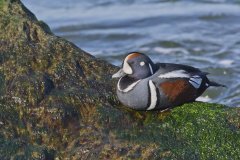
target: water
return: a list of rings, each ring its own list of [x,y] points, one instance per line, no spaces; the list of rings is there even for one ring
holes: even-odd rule
[[[210,88],[199,100],[225,104],[231,106],[240,106],[240,7],[240,0],[203,0],[199,1],[183,0],[121,0],[117,1],[111,0],[90,0],[86,1],[72,0],[43,0],[39,1],[31,0],[23,0],[24,4],[41,20],[45,21],[56,35],[63,37],[71,41],[84,50],[115,65],[120,65],[123,57],[127,53],[133,51],[138,51],[146,53],[156,62],[182,63],[183,64],[192,65],[210,73],[209,78],[228,86],[227,88]]]

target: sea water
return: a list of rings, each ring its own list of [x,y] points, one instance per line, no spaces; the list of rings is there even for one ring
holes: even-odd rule
[[[188,0],[50,0],[42,0],[38,1],[32,0],[23,0],[23,2],[36,16],[40,20],[45,21],[56,35],[63,37],[72,42],[85,51],[90,53],[115,65],[121,65],[124,55],[129,52],[136,51],[145,53],[151,57],[154,62],[158,62],[179,63],[193,66],[210,73],[209,78],[215,81],[226,85],[228,88],[210,88],[198,99],[202,101],[221,103],[231,106],[240,106],[240,0],[200,0],[196,1]]]

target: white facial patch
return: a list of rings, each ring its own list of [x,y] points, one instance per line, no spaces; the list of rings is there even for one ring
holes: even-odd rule
[[[157,103],[157,95],[156,88],[152,81],[153,80],[149,80],[150,95],[151,97],[150,98],[151,102],[150,100],[150,105],[147,109],[147,110],[151,110],[155,108]]]
[[[140,61],[140,66],[144,66],[145,64],[146,63],[142,61],[141,63]]]
[[[186,71],[182,70],[176,70],[174,71],[168,72],[160,75],[157,77],[162,78],[190,78],[190,76],[187,72],[186,74]]]
[[[125,58],[123,65],[123,71],[127,74],[132,74],[133,72],[131,67],[128,63],[128,61],[127,63],[128,58]]]

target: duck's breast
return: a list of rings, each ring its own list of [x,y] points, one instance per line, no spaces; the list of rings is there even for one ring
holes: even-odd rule
[[[149,93],[148,80],[146,79],[142,79],[144,80],[139,80],[137,84],[136,82],[136,85],[131,87],[124,91],[121,91],[117,90],[117,94],[120,101],[120,102],[129,107],[135,109],[142,110],[146,110],[147,107],[149,102]]]

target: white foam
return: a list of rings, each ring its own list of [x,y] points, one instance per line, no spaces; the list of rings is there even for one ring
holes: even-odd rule
[[[206,102],[210,102],[212,100],[208,95],[206,96],[203,97],[203,96],[198,97],[196,100],[197,101]]]
[[[234,60],[227,59],[219,61],[219,64],[223,65],[227,67],[231,66],[234,62]]]
[[[156,52],[163,54],[169,54],[179,52],[186,54],[190,54],[189,53],[186,49],[182,48],[167,48],[159,47],[155,47],[153,50]]]

